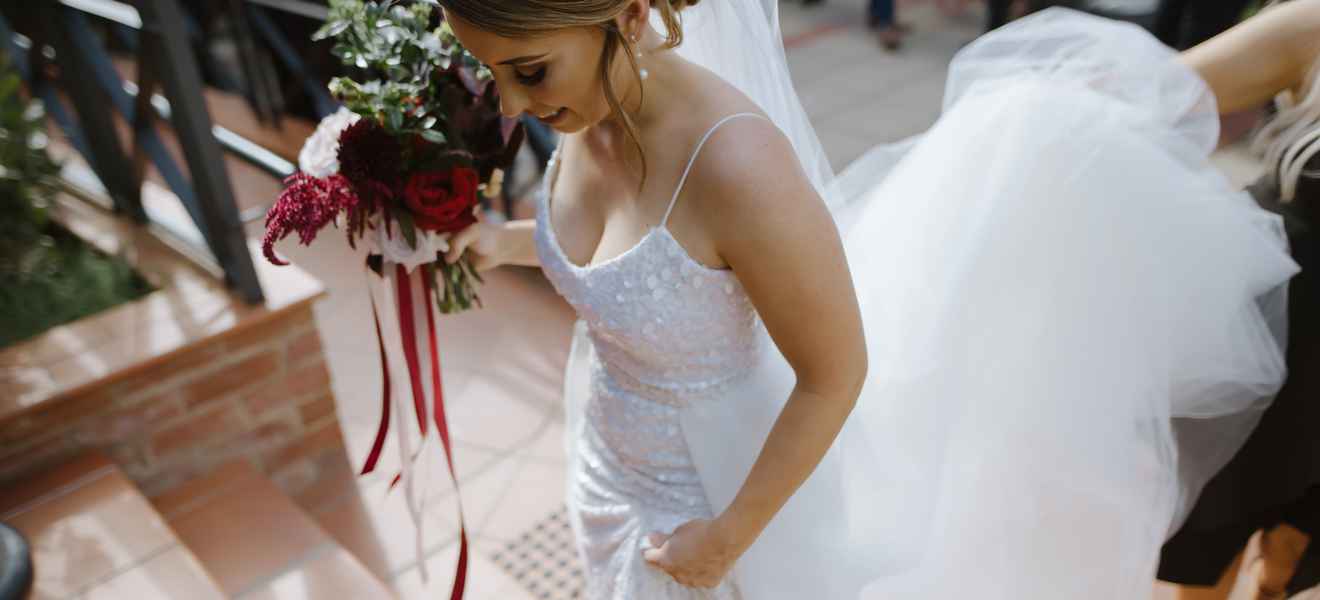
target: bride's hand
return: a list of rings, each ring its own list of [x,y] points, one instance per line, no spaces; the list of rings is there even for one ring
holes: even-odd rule
[[[504,264],[508,252],[504,242],[504,224],[489,224],[482,216],[479,221],[456,233],[449,239],[449,248],[444,257],[446,262],[452,264],[466,252],[473,268],[478,271],[484,271]]]
[[[732,568],[739,553],[734,547],[710,520],[695,520],[682,525],[669,536],[659,533],[651,533],[649,537],[652,548],[643,551],[644,559],[651,565],[664,571],[679,583],[693,588],[714,588],[723,580]]]

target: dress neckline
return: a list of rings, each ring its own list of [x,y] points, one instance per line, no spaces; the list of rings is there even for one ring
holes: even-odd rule
[[[662,233],[678,251],[679,256],[700,270],[714,274],[733,274],[732,268],[714,268],[694,259],[672,234],[664,223],[652,226],[648,230],[639,240],[623,252],[602,261],[580,265],[571,260],[561,246],[553,223],[552,206],[554,191],[559,172],[559,162],[562,144],[552,153],[546,175],[542,198],[543,223],[549,243],[560,260],[571,269],[580,273],[589,273],[616,263],[637,252],[657,234]]]

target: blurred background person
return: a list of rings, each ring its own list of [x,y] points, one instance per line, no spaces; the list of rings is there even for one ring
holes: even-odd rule
[[[1167,45],[1181,50],[1191,48],[1225,31],[1240,21],[1253,3],[1251,0],[1161,0],[1157,9],[1153,33]]]
[[[881,45],[886,49],[892,51],[900,48],[904,35],[909,31],[908,27],[898,22],[896,18],[896,5],[895,0],[867,0],[868,7],[867,16],[868,27],[876,31]],[[803,0],[803,5],[808,7],[822,4],[825,0]]]
[[[900,47],[907,29],[896,22],[895,11],[895,0],[869,0],[868,21],[868,26],[876,31],[880,42],[883,47],[891,51],[896,50]]]
[[[1289,289],[1288,380],[1241,451],[1205,489],[1182,529],[1164,547],[1158,578],[1181,586],[1175,596],[1180,600],[1221,600],[1232,596],[1233,600],[1271,600],[1320,584],[1320,554],[1313,540],[1320,527],[1320,291],[1317,287],[1316,215],[1320,200],[1320,0],[1298,0],[1268,9],[1249,21],[1184,53],[1184,59],[1206,79],[1219,101],[1221,114],[1253,109],[1275,99],[1271,112],[1252,145],[1265,158],[1266,174],[1248,189],[1261,206],[1282,216],[1293,256],[1302,269]],[[1205,15],[1228,18],[1228,12],[1213,12],[1236,1],[1192,2]],[[1220,25],[1185,17],[1190,35],[1199,35]]]

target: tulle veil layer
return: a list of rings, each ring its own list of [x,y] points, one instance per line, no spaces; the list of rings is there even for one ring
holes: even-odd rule
[[[733,575],[747,600],[866,598],[1112,599],[1148,597],[1161,542],[1176,529],[1200,489],[1242,443],[1284,378],[1282,326],[1286,282],[1295,272],[1279,222],[1226,182],[1207,161],[1219,134],[1215,103],[1202,80],[1139,28],[1054,8],[991,33],[964,49],[951,65],[943,116],[926,134],[903,143],[876,147],[835,178],[793,89],[783,54],[775,0],[708,0],[685,12],[684,56],[710,68],[753,98],[794,143],[806,173],[835,214],[861,305],[871,367],[856,409],[823,463],[739,562]],[[719,511],[736,495],[793,385],[793,372],[767,337],[763,363],[724,402],[687,408],[681,425],[713,506]],[[591,344],[579,323],[565,383],[570,463],[587,389]]]

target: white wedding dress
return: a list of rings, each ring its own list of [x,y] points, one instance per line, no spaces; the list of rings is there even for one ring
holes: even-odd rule
[[[590,333],[592,355],[587,365],[590,390],[578,434],[574,436],[568,506],[587,567],[587,598],[736,599],[738,595],[730,583],[711,591],[695,591],[680,585],[666,574],[647,565],[640,554],[650,532],[670,532],[687,521],[714,516],[681,430],[680,412],[691,405],[719,401],[752,370],[764,348],[765,333],[755,309],[732,270],[713,270],[693,260],[667,230],[667,220],[687,176],[681,180],[663,220],[631,249],[609,260],[587,266],[574,265],[561,250],[550,217],[553,185],[558,169],[558,152],[547,169],[547,181],[537,214],[536,240],[539,259],[549,280],[576,310]]]
[[[841,228],[862,311],[871,367],[856,409],[824,462],[740,560],[726,583],[713,590],[686,589],[642,560],[646,534],[715,514],[733,500],[793,385],[793,373],[768,337],[736,274],[696,264],[661,221],[630,251],[585,268],[568,262],[550,224],[552,164],[538,211],[537,250],[548,277],[581,317],[566,377],[569,510],[587,572],[587,597],[595,600],[936,598],[1113,600],[1148,597],[1159,549],[1205,481],[1236,448],[1284,376],[1278,317],[1283,286],[1295,271],[1276,221],[1231,187],[1206,161],[1218,135],[1214,103],[1202,82],[1142,31],[1061,10],[1051,10],[993,33],[967,48],[952,64],[944,115],[918,142],[874,150],[824,191]]]

